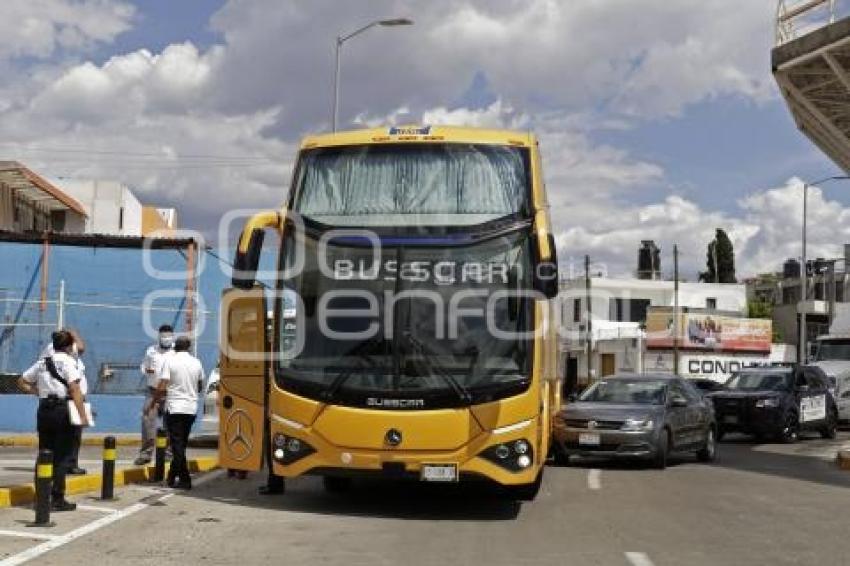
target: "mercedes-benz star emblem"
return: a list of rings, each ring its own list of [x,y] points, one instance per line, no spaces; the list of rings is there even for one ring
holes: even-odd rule
[[[590,429],[595,429],[597,426],[598,425],[597,421],[593,420],[589,420],[587,423],[587,428]]]
[[[388,445],[393,446],[397,446],[401,444],[402,440],[402,433],[398,430],[393,428],[388,430],[385,436],[385,440]]]
[[[251,455],[253,447],[253,423],[245,411],[238,408],[232,412],[227,421],[225,440],[228,451],[235,461],[242,461],[246,459]]]

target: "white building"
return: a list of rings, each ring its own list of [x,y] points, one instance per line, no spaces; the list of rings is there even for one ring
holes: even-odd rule
[[[125,236],[142,236],[142,206],[129,187],[117,181],[113,181],[59,178],[55,180],[56,184],[82,204],[88,215],[86,220],[85,233],[92,234],[103,234]]]
[[[658,354],[666,353],[651,351],[647,355],[645,325],[650,308],[675,307],[674,281],[635,279],[615,279],[596,277],[590,278],[590,314],[588,308],[586,281],[584,277],[561,282],[561,320],[560,345],[566,379],[585,384],[593,378],[609,375],[618,371],[668,371],[673,368],[658,367]],[[731,317],[745,317],[747,312],[746,290],[743,284],[725,284],[680,282],[678,301],[680,312],[702,312]],[[588,372],[588,348],[589,346],[592,372]],[[587,330],[588,313],[591,321],[589,336]]]

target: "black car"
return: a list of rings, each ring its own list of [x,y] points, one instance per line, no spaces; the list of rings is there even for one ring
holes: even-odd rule
[[[704,394],[715,392],[724,389],[724,383],[712,379],[702,378],[690,379],[689,377],[688,381]]]
[[[788,443],[797,441],[800,431],[817,431],[825,438],[835,438],[838,419],[838,410],[828,385],[828,379],[822,370],[814,366],[769,366],[743,369],[733,374],[722,390],[708,395],[714,404],[718,428],[718,440],[727,432],[740,432],[754,435],[758,438],[772,437]]]

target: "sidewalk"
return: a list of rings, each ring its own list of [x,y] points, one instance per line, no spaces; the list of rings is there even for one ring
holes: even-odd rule
[[[8,446],[0,447],[0,508],[32,502],[34,494],[33,482],[33,468],[37,453],[37,445],[31,446]],[[66,489],[69,495],[99,491],[101,487],[102,446],[83,445],[80,455],[80,465],[89,472],[84,476],[67,476]],[[119,445],[116,463],[115,486],[147,482],[152,476],[153,466],[139,467],[132,465],[139,447],[130,445]],[[206,471],[217,467],[217,453],[216,449],[200,448],[192,448],[187,452],[192,471]]]

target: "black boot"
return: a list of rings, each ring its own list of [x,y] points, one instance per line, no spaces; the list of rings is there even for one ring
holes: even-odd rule
[[[285,493],[285,483],[284,478],[270,473],[267,480],[267,484],[265,486],[261,486],[258,491],[260,495],[276,495]]]

